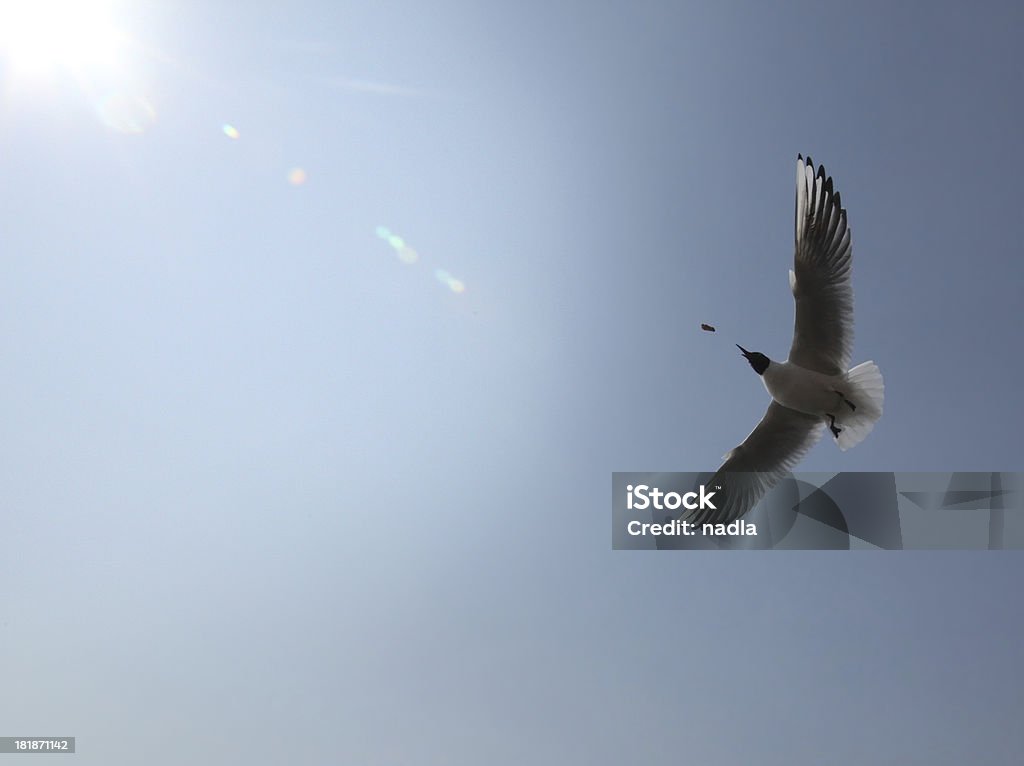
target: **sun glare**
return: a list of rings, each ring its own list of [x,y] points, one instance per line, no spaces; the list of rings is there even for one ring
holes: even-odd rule
[[[114,63],[119,42],[119,35],[111,19],[110,3],[102,0],[0,0],[0,53],[14,72],[25,74],[49,74],[61,68],[75,72],[80,70],[106,67]]]

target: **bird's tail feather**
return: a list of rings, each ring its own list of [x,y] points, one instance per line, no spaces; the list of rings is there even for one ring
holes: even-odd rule
[[[840,449],[844,451],[856,445],[868,435],[883,412],[884,396],[884,380],[878,367],[872,360],[858,365],[850,370],[846,376],[848,390],[843,393],[856,405],[856,410],[851,410],[842,404],[843,415],[836,418],[836,425],[841,428],[841,433],[835,440]]]

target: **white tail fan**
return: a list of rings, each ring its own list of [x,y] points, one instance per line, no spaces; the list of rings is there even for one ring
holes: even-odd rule
[[[844,451],[856,445],[868,435],[883,412],[884,396],[884,381],[878,366],[872,361],[867,361],[851,369],[846,376],[847,390],[842,393],[856,405],[856,410],[850,410],[843,405],[842,414],[836,418],[836,426],[841,429],[840,435],[835,440],[840,449]]]

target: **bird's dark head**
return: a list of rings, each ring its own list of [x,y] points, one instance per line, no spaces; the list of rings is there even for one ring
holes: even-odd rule
[[[750,352],[737,344],[743,355],[758,375],[763,375],[765,371],[771,363],[768,357],[758,352]]]

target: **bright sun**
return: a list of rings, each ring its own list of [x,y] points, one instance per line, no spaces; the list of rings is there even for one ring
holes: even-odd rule
[[[14,71],[23,74],[51,74],[60,68],[75,72],[112,65],[120,42],[110,14],[110,3],[103,0],[0,0],[0,53]]]

